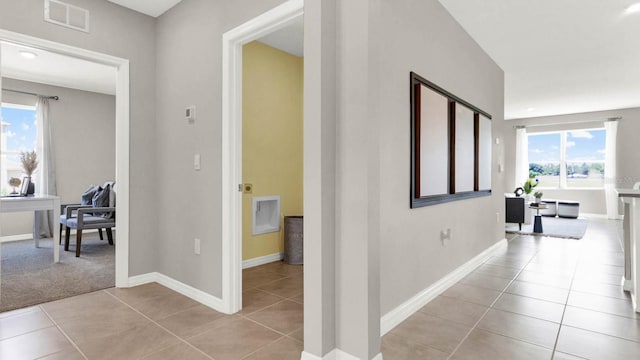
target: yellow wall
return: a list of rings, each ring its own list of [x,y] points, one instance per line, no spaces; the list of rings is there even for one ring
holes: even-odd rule
[[[243,46],[243,182],[253,184],[253,194],[243,194],[243,260],[283,252],[283,218],[281,217],[281,232],[252,236],[252,197],[281,195],[281,212],[284,216],[303,215],[303,59],[289,54],[258,42],[252,42]]]

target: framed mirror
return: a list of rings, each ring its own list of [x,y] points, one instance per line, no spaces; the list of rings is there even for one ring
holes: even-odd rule
[[[411,207],[415,208],[464,199],[491,195],[491,116],[416,74],[411,72]]]

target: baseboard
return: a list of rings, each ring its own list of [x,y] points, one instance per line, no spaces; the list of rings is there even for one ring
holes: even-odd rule
[[[228,313],[224,305],[223,301],[219,298],[188,285],[163,274],[156,272],[149,273],[135,276],[129,278],[129,286],[136,286],[145,284],[155,282],[192,299],[219,312]]]
[[[599,219],[619,220],[621,220],[623,219],[622,215],[618,215],[612,218],[608,217],[608,215],[606,214],[586,213],[579,213],[580,217],[594,218]]]
[[[0,243],[17,241],[28,240],[33,240],[33,236],[32,232],[27,234],[22,234],[6,236],[1,236],[0,239]],[[83,230],[83,234],[86,233],[96,233],[99,231],[96,229],[89,229],[87,230]],[[75,235],[76,231],[77,230],[72,230],[70,235]],[[63,235],[64,237],[64,232]]]
[[[394,309],[390,311],[381,318],[381,336],[384,335],[423,307],[428,303],[471,272],[477,267],[497,252],[506,248],[508,243],[506,239],[502,239],[467,262],[437,281],[433,284]]]
[[[358,358],[339,349],[335,349],[322,357],[320,357],[303,351],[301,355],[301,360],[362,360]],[[383,360],[383,356],[380,352],[379,354],[372,358],[371,360]]]
[[[242,264],[242,268],[245,269],[254,267],[266,264],[273,262],[282,260],[285,254],[281,253],[274,253],[268,255],[254,258],[246,260],[243,260]]]
[[[4,236],[0,237],[0,243],[1,243],[26,240],[33,240],[33,234],[17,234],[19,235]]]

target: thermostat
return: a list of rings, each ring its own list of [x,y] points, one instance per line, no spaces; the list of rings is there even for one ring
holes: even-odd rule
[[[196,110],[195,106],[190,106],[185,108],[185,117],[187,121],[191,122],[195,121],[195,114]]]

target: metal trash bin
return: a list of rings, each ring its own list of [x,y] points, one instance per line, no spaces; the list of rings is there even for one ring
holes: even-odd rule
[[[303,216],[285,216],[284,221],[284,261],[289,264],[299,265],[303,264]]]

